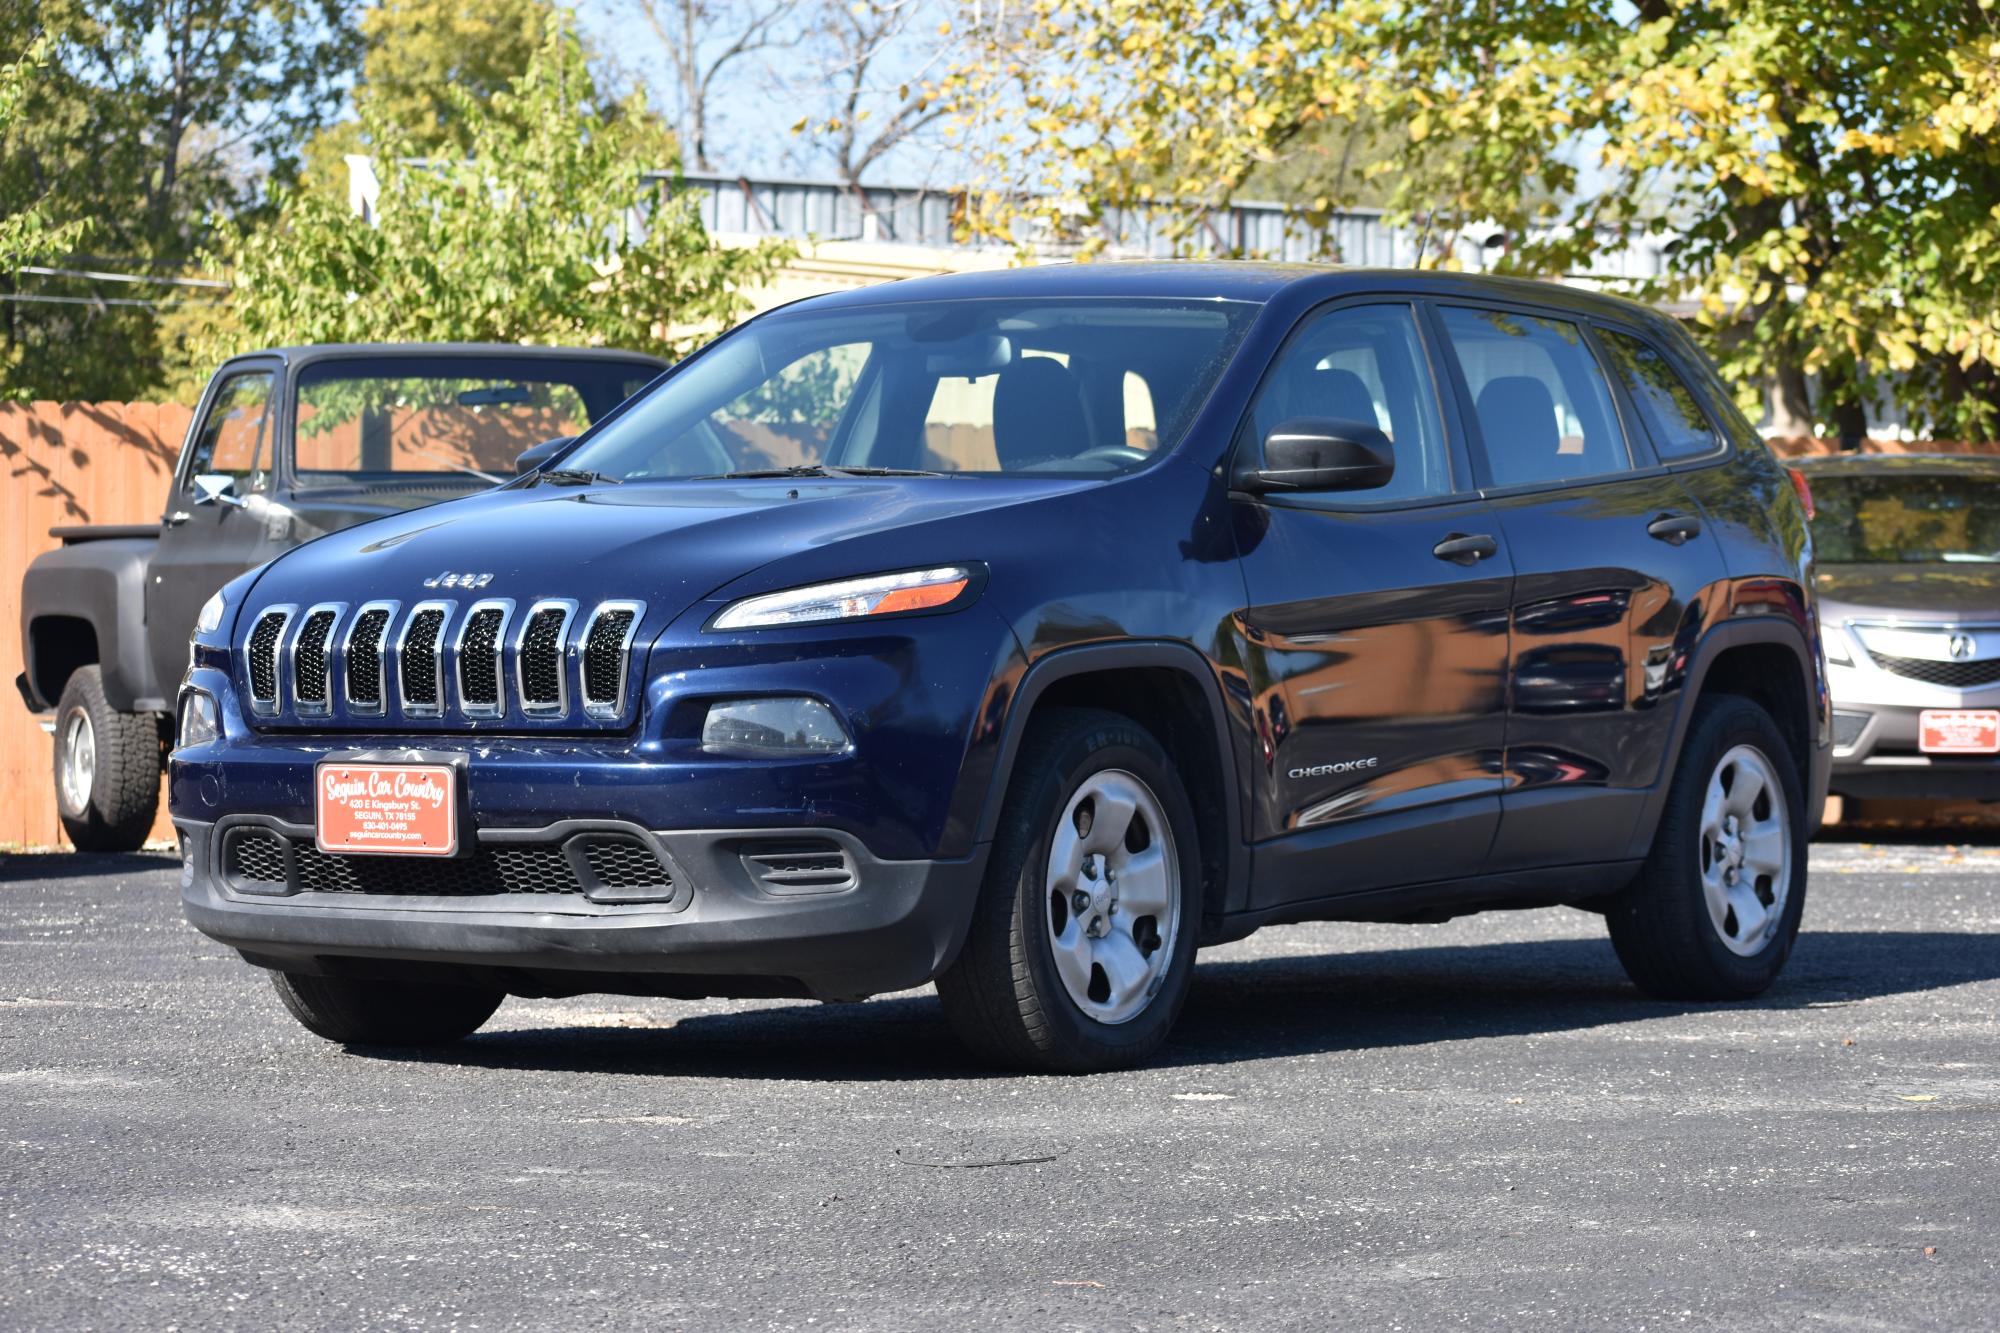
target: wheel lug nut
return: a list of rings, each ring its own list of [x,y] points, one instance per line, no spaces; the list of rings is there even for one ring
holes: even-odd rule
[[[1090,903],[1090,896],[1082,890],[1078,890],[1073,893],[1071,901],[1073,911],[1080,914],[1088,910]]]

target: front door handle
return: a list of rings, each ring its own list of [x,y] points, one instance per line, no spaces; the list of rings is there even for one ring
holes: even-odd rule
[[[1678,547],[1702,532],[1699,518],[1689,515],[1666,513],[1649,522],[1647,530],[1650,536]]]
[[[172,527],[178,526],[190,521],[192,515],[186,511],[174,511],[165,516],[163,521],[165,526]]]
[[[1437,558],[1468,566],[1497,553],[1498,545],[1493,536],[1482,534],[1462,534],[1456,533],[1448,536],[1433,547],[1433,553]]]

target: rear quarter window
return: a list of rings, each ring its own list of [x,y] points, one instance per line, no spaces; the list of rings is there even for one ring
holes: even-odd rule
[[[1615,329],[1598,329],[1615,373],[1625,386],[1662,461],[1675,461],[1714,452],[1720,440],[1694,393],[1670,361],[1644,340]]]

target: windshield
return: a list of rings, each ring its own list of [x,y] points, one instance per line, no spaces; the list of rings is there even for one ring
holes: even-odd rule
[[[1206,300],[1131,299],[979,300],[876,305],[858,309],[780,313],[750,322],[713,345],[561,462],[563,470],[623,480],[721,476],[799,468],[918,471],[984,476],[1004,474],[1110,475],[1139,467],[1176,444],[1256,312],[1252,304]]]
[[[1818,516],[1813,525],[1816,555],[1821,563],[2000,562],[2000,476],[1920,474],[1843,475],[1815,472],[1809,476]]]
[[[491,482],[512,478],[517,454],[548,439],[579,434],[656,374],[647,363],[567,357],[470,357],[373,356],[317,361],[299,372],[294,468],[305,483],[365,478],[383,480],[454,475]]]

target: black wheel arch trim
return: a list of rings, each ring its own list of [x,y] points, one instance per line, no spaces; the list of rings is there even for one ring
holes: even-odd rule
[[[1807,807],[1807,832],[1817,833],[1832,763],[1830,739],[1824,734],[1819,709],[1822,693],[1815,652],[1804,629],[1793,619],[1777,615],[1764,615],[1727,621],[1710,628],[1698,642],[1673,723],[1671,738],[1659,777],[1650,790],[1633,834],[1630,855],[1642,857],[1650,846],[1676,772],[1696,706],[1704,695],[1709,670],[1726,651],[1742,647],[1773,645],[1789,649],[1795,660],[1803,692],[1815,714],[1808,722],[1810,741],[1807,754],[1793,756],[1805,768],[1801,775]]]
[[[1217,917],[1243,907],[1249,884],[1249,847],[1244,840],[1243,779],[1237,768],[1223,692],[1211,661],[1192,645],[1176,640],[1127,640],[1069,647],[1051,651],[1028,666],[1009,698],[995,760],[981,801],[975,840],[982,845],[993,840],[1025,730],[1040,697],[1055,683],[1082,675],[1141,669],[1168,669],[1189,679],[1203,694],[1211,725],[1213,750],[1219,767],[1225,828],[1220,890],[1205,902],[1205,916]]]

